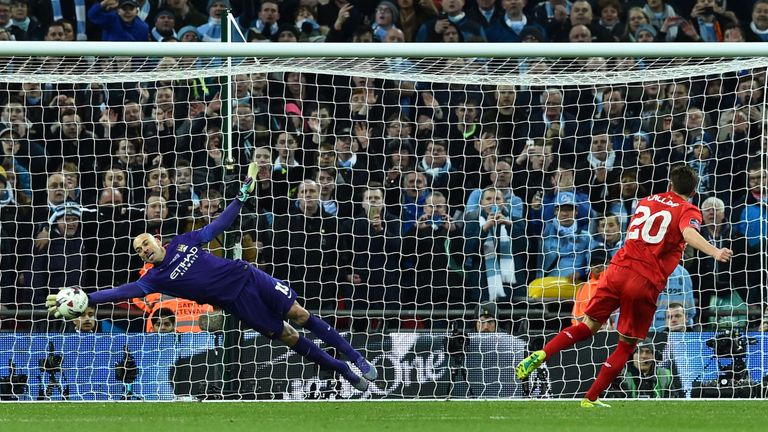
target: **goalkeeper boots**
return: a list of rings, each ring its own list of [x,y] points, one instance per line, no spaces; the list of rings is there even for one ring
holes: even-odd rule
[[[358,369],[361,371],[364,378],[369,381],[373,381],[377,379],[378,374],[376,369],[374,365],[369,362],[362,356],[354,362]]]
[[[597,399],[594,401],[590,401],[589,399],[585,398],[581,400],[580,406],[583,408],[610,408],[611,406]]]
[[[534,352],[518,364],[515,369],[515,373],[518,379],[522,381],[526,379],[531,373],[543,363],[546,358],[546,354],[543,350],[539,350]]]
[[[364,392],[368,389],[369,383],[366,379],[364,379],[353,372],[351,368],[346,364],[346,371],[341,372],[341,375],[356,389],[362,392]]]

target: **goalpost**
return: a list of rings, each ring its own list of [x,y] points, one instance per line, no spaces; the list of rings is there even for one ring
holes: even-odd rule
[[[702,178],[694,201],[703,211],[705,236],[737,254],[728,267],[687,251],[660,299],[652,337],[642,343],[637,358],[654,362],[656,377],[649,389],[635,381],[636,365],[610,391],[614,397],[764,397],[768,340],[762,335],[766,297],[765,261],[768,133],[766,119],[766,49],[763,44],[299,44],[1,42],[0,47],[0,161],[0,400],[100,400],[442,398],[572,398],[582,395],[617,339],[613,319],[594,341],[563,352],[528,382],[515,381],[513,366],[584,311],[593,279],[622,243],[637,199],[667,189],[667,172],[678,163],[693,166]],[[243,259],[292,285],[308,308],[335,326],[380,369],[380,380],[364,395],[285,348],[231,322],[215,308],[161,295],[97,308],[94,319],[65,324],[47,317],[41,301],[50,290],[77,285],[91,292],[138,279],[141,266],[129,243],[136,234],[149,231],[167,241],[174,235],[204,226],[233,198],[250,161],[261,164],[256,195],[227,234],[204,246],[220,256]]]

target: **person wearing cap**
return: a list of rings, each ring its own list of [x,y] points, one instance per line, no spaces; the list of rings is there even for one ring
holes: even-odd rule
[[[88,11],[88,21],[94,24],[102,29],[102,41],[126,41],[141,42],[148,41],[149,33],[149,27],[138,15],[138,4],[136,0],[103,0],[92,5]]]
[[[589,234],[578,227],[575,218],[575,210],[576,206],[575,197],[572,192],[560,192],[555,201],[555,218],[545,222],[542,238],[542,257],[540,269],[540,277],[549,276],[564,277],[570,279],[575,283],[586,280],[589,252],[593,243]]]
[[[226,9],[231,9],[231,5],[230,0],[209,0],[207,5],[208,17],[208,22],[197,27],[198,32],[201,36],[201,40],[204,42],[220,42],[222,35],[222,20],[221,16]],[[237,31],[233,31],[233,40],[239,40],[239,35]]]
[[[628,363],[623,373],[618,389],[608,392],[609,396],[618,397],[625,397],[633,399],[662,398],[678,398],[683,396],[681,383],[671,370],[658,365],[654,343],[652,339],[648,338],[638,344],[633,356],[633,361]]]
[[[49,241],[47,247],[42,250],[34,250],[34,255],[32,259],[32,274],[31,285],[33,289],[32,298],[32,303],[34,307],[42,306],[45,302],[46,297],[60,287],[69,286],[79,286],[86,287],[93,286],[91,280],[92,272],[86,270],[91,268],[89,254],[83,254],[83,240],[80,234],[82,229],[81,224],[82,209],[79,205],[67,203],[56,207],[48,220],[50,227]]]
[[[486,33],[489,42],[520,42],[525,41],[525,36],[532,35],[536,40],[540,42],[544,40],[544,35],[546,31],[535,22],[525,15],[523,10],[526,5],[526,0],[516,0],[518,1],[502,2],[506,9],[505,13],[492,20],[486,29]]]
[[[656,28],[649,24],[643,24],[638,27],[634,34],[635,38],[635,42],[654,42],[657,36],[657,32]]]
[[[495,303],[489,302],[481,305],[478,311],[478,317],[476,323],[475,328],[478,333],[495,333],[498,327],[497,316],[497,307]]]
[[[169,38],[179,39],[175,31],[176,19],[174,12],[168,9],[160,9],[155,16],[155,25],[150,34],[151,39],[160,42]]]
[[[174,14],[176,18],[175,22],[179,40],[182,40],[182,30],[186,27],[191,27],[196,28],[204,24],[208,21],[207,15],[198,10],[194,4],[190,4],[190,0],[165,0],[165,7],[171,10]]]
[[[591,206],[589,196],[576,188],[576,172],[572,166],[566,163],[561,162],[560,166],[556,170],[551,178],[552,189],[544,193],[542,197],[542,204],[539,210],[535,210],[529,211],[529,223],[532,229],[536,232],[542,228],[540,220],[549,221],[555,217],[555,202],[561,192],[568,192],[573,195],[576,207],[576,218],[577,224],[580,230],[588,230],[590,221],[594,214],[593,210]]]
[[[177,33],[178,40],[181,42],[199,42],[201,39],[201,37],[197,30],[196,26],[188,25],[190,26],[185,26],[180,29]]]

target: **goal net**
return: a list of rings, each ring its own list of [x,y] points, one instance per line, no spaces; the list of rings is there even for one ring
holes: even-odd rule
[[[627,227],[639,198],[667,190],[669,169],[681,164],[692,166],[701,178],[694,201],[703,211],[702,235],[715,245],[734,249],[734,261],[723,265],[688,248],[661,295],[651,332],[608,393],[621,398],[763,397],[766,356],[764,331],[766,208],[766,58],[467,57],[168,57],[148,56],[7,56],[0,67],[0,218],[0,400],[464,398],[570,398],[582,396],[617,339],[618,310],[593,341],[565,351],[525,382],[514,379],[513,366],[584,312],[599,277],[630,231],[650,238],[659,233],[653,226]],[[164,241],[212,222],[236,193],[250,161],[259,164],[255,195],[228,231],[202,246],[217,256],[242,259],[286,282],[298,292],[302,305],[334,326],[379,368],[380,379],[364,395],[277,342],[272,343],[216,307],[159,294],[98,307],[70,323],[54,319],[44,311],[45,296],[75,285],[90,293],[137,280],[145,270],[130,243],[137,234],[148,232]]]

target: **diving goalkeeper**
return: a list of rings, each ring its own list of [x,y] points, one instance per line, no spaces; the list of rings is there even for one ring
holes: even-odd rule
[[[377,370],[334,329],[316,316],[311,314],[297,302],[297,293],[284,282],[274,278],[244,261],[219,258],[204,250],[201,245],[208,243],[232,224],[254,188],[252,176],[246,178],[235,200],[227,207],[217,219],[201,229],[176,236],[165,249],[158,239],[147,233],[140,234],[133,240],[133,248],[143,261],[155,265],[140,280],[88,295],[90,305],[139,297],[155,292],[218,306],[232,314],[260,333],[272,339],[278,339],[301,355],[323,367],[336,371],[360,391],[367,390],[369,383],[377,378]],[[347,363],[332,357],[286,323],[288,319],[297,323],[345,355],[361,370],[363,378],[357,375]],[[55,294],[47,297],[46,306],[58,317]]]

